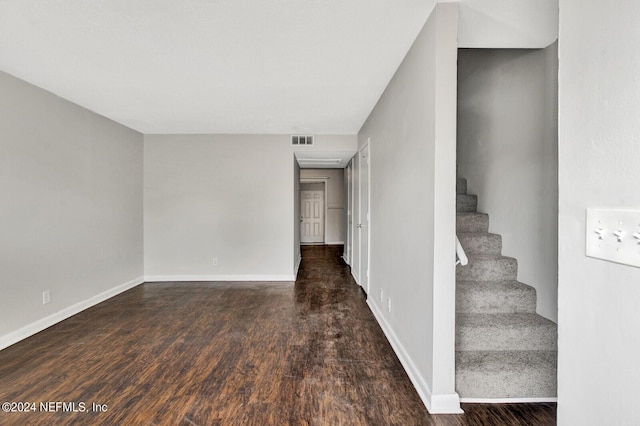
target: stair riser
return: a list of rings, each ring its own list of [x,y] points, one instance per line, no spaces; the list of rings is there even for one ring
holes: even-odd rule
[[[557,381],[555,373],[555,366],[549,366],[545,368],[530,368],[523,364],[521,369],[515,370],[505,370],[491,374],[480,371],[467,372],[461,371],[456,371],[456,390],[461,398],[551,398],[557,396]]]
[[[502,243],[501,236],[496,234],[482,233],[458,233],[458,237],[463,248],[467,254],[476,254],[497,255],[501,253],[502,247]]]
[[[548,398],[557,396],[556,382],[557,360],[557,351],[521,351],[491,352],[481,351],[479,352],[456,352],[456,390],[462,398]]]
[[[481,259],[477,259],[469,258],[469,264],[464,266],[460,265],[456,266],[456,280],[463,281],[488,281],[515,280],[517,276],[517,262],[514,258],[501,257],[503,258]]]
[[[456,193],[459,194],[466,194],[467,192],[467,180],[465,179],[459,178],[457,179],[456,188]]]
[[[557,334],[554,325],[536,325],[534,326],[520,326],[516,327],[492,326],[483,327],[467,326],[457,327],[456,334],[456,350],[461,351],[502,351],[511,350],[522,351],[545,350],[557,350]]]
[[[494,291],[482,289],[475,289],[471,286],[462,287],[460,285],[456,290],[456,312],[461,313],[484,313],[489,314],[500,313],[535,312],[536,308],[536,294],[534,289],[529,290],[517,288],[507,290],[503,289],[499,289]]]
[[[476,212],[477,208],[477,195],[461,194],[457,194],[456,198],[456,202],[457,212]]]
[[[458,233],[484,233],[488,232],[489,224],[489,219],[488,215],[479,213],[475,214],[463,214],[457,214],[456,231]]]

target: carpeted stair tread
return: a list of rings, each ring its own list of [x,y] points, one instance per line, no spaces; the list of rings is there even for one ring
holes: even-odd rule
[[[456,194],[456,212],[475,212],[477,209],[477,196],[469,194]]]
[[[517,277],[517,260],[513,258],[499,255],[485,255],[472,254],[468,255],[469,263],[464,266],[460,265],[456,266],[456,280],[465,281],[486,281],[515,280]]]
[[[501,235],[491,233],[477,232],[475,233],[458,233],[457,235],[460,242],[467,255],[480,254],[501,254],[502,246],[502,242]]]
[[[534,288],[514,280],[501,280],[499,281],[458,281],[456,285],[456,312],[461,313],[500,313],[535,312],[536,308],[536,292]]]
[[[557,324],[535,313],[514,313],[482,314],[460,313],[456,315],[456,350],[465,351],[493,350],[497,351],[506,350],[557,350]]]
[[[456,233],[475,233],[488,232],[489,222],[489,217],[486,213],[470,212],[458,212],[456,216]]]
[[[548,398],[557,396],[556,374],[557,362],[557,351],[464,351],[456,353],[456,390],[462,398]]]

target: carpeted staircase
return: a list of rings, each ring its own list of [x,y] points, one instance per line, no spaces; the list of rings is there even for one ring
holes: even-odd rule
[[[467,194],[466,179],[457,179],[457,235],[469,259],[468,266],[456,266],[456,391],[463,400],[484,399],[550,399],[556,396],[557,325],[536,313],[536,289],[517,281],[517,259],[501,256],[502,245],[501,236],[488,232],[489,218],[487,214],[476,212],[477,196]]]

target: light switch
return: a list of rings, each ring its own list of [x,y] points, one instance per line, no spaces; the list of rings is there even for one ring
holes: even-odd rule
[[[588,208],[587,212],[586,225],[586,255],[592,257],[632,266],[640,267],[640,211],[628,210],[594,209]]]

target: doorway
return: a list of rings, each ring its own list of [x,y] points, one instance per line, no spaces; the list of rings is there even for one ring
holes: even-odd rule
[[[370,173],[369,140],[367,141],[353,158],[352,163],[352,189],[351,193],[352,201],[352,223],[350,230],[352,238],[351,255],[351,272],[355,281],[362,289],[365,293],[369,294],[369,267],[370,211]]]
[[[302,244],[323,244],[325,241],[325,183],[303,183],[300,187],[300,199],[301,205],[300,214],[301,216],[300,221],[301,225],[300,236]]]

